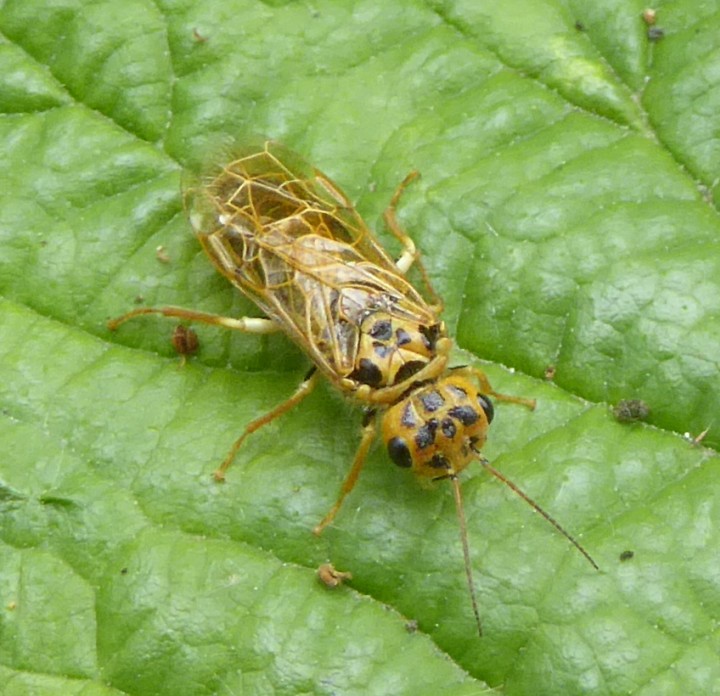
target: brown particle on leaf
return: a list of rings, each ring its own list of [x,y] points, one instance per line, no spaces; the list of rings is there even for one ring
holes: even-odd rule
[[[199,347],[199,340],[195,331],[191,328],[179,324],[172,333],[171,341],[176,351],[182,358],[182,363],[184,364],[187,356],[195,353]]]
[[[546,367],[544,373],[544,379],[548,381],[552,381],[556,374],[556,366],[551,364]]]
[[[162,263],[170,263],[170,258],[165,247],[162,245],[156,246],[156,259]]]
[[[319,565],[317,572],[317,576],[321,583],[332,590],[347,581],[352,579],[352,574],[349,572],[338,571],[333,565],[329,563]]]
[[[643,21],[649,26],[654,25],[657,19],[657,13],[655,9],[650,8],[646,8],[641,14]]]
[[[405,622],[405,628],[408,633],[412,634],[417,632],[418,628],[418,623],[416,619],[411,619]]]

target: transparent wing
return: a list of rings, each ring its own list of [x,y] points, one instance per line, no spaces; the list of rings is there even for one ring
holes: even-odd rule
[[[391,315],[425,325],[437,321],[424,299],[402,275],[342,192],[323,174],[293,160],[290,154],[281,155],[267,146],[263,151],[231,162],[207,185],[192,194],[191,219],[201,242],[217,267],[228,279],[258,304],[267,315],[282,325],[286,332],[308,352],[316,364],[332,379],[345,376],[353,369],[358,347],[360,324],[367,315],[380,308]]]

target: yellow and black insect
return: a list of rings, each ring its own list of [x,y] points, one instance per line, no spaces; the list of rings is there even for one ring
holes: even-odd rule
[[[318,535],[333,519],[356,482],[376,433],[377,412],[382,412],[382,438],[394,463],[426,478],[451,480],[459,519],[466,573],[478,630],[482,632],[474,588],[458,474],[476,459],[531,505],[575,545],[597,567],[584,549],[530,498],[489,464],[480,453],[494,412],[490,397],[535,408],[534,401],[495,393],[482,371],[471,366],[449,367],[449,355],[453,344],[440,317],[442,304],[432,288],[414,244],[397,222],[395,208],[405,187],[417,174],[412,173],[399,185],[384,216],[389,229],[402,245],[402,254],[395,262],[377,241],[340,188],[319,171],[307,168],[275,144],[267,143],[261,151],[232,161],[214,173],[208,180],[186,191],[186,204],[193,229],[211,261],[227,279],[257,304],[267,318],[229,318],[176,307],[139,308],[109,322],[111,330],[136,315],[157,314],[254,333],[283,331],[304,349],[315,366],[289,399],[248,424],[215,474],[221,480],[247,436],[292,408],[311,392],[320,373],[340,390],[365,407],[361,441],[336,503],[314,530]],[[404,277],[414,263],[420,271],[429,297],[428,301]]]

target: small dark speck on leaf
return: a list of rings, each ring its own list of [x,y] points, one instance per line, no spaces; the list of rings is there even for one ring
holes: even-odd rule
[[[638,399],[627,399],[619,401],[613,409],[613,414],[617,421],[623,423],[628,423],[648,420],[650,413],[650,409],[646,402]]]

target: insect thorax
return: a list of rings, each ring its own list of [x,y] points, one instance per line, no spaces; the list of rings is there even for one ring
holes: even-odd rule
[[[411,378],[428,365],[437,355],[437,341],[445,335],[445,328],[441,322],[430,325],[422,324],[404,317],[398,317],[390,310],[377,309],[366,314],[360,323],[355,365],[348,378],[361,385],[366,385],[374,389],[388,387],[406,382],[411,385]]]

